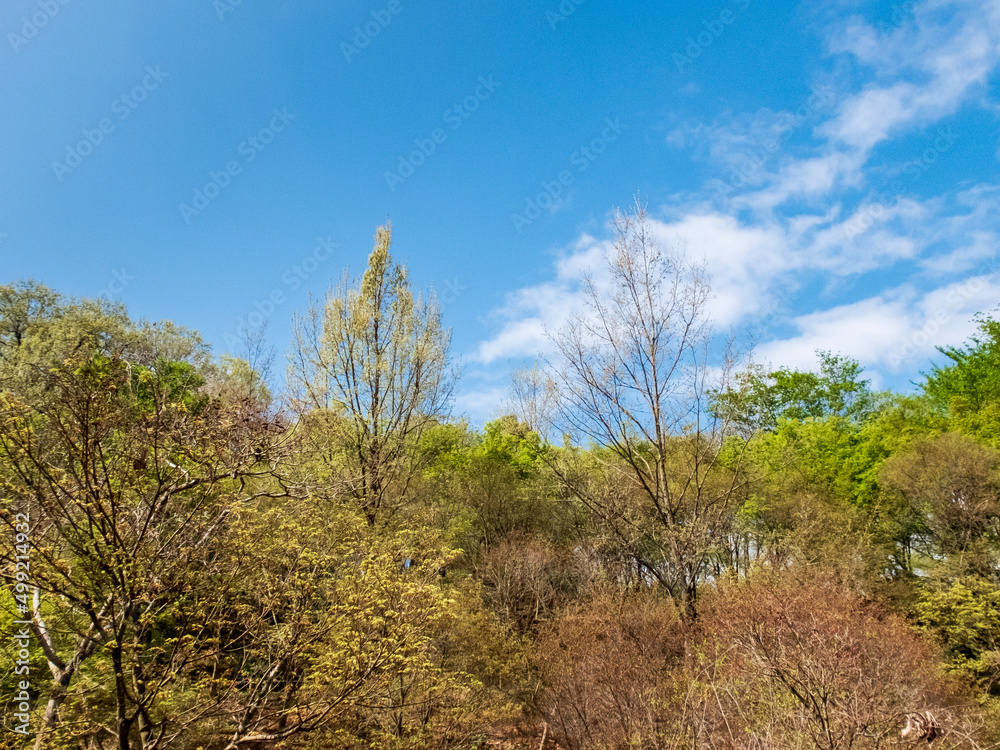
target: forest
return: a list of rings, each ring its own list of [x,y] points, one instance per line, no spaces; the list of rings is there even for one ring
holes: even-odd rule
[[[711,325],[712,283],[701,266],[655,242],[641,207],[615,216],[604,262],[587,280],[584,304],[551,338],[552,354],[510,374],[510,396],[481,429],[451,414],[456,378],[449,334],[435,295],[413,290],[405,266],[393,259],[391,225],[378,227],[368,265],[298,313],[281,378],[261,336],[248,335],[241,356],[214,354],[195,332],[167,321],[135,320],[113,300],[71,298],[30,279],[0,287],[0,711],[4,749],[128,750],[559,748],[564,750],[1000,748],[1000,320],[983,310],[972,338],[940,348],[940,363],[912,373],[913,393],[875,391],[856,359],[822,350],[815,373],[754,361],[753,351]]]

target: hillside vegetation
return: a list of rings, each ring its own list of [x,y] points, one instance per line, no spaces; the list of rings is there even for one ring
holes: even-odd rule
[[[510,399],[481,430],[449,414],[453,385],[449,335],[434,297],[417,293],[390,254],[391,228],[379,228],[364,276],[344,279],[296,318],[284,393],[273,392],[261,341],[249,340],[243,357],[215,356],[194,332],[167,322],[141,322],[108,300],[73,300],[30,280],[0,287],[0,710],[3,748],[236,750],[244,748],[430,749],[486,747],[788,749],[987,748],[1000,744],[1000,326],[985,310],[973,340],[943,350],[945,364],[914,375],[915,395],[874,392],[854,359],[821,351],[819,373],[774,368],[717,348],[706,310],[712,295],[705,272],[655,245],[640,210],[616,217],[616,240],[585,289],[585,305],[553,336],[552,360],[512,374]]]

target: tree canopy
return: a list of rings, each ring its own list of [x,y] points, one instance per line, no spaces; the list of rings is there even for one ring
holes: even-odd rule
[[[169,322],[136,320],[119,303],[68,298],[32,280],[0,286],[0,635],[0,716],[3,748],[158,750],[560,748],[871,749],[921,747],[984,750],[1000,741],[1000,402],[998,323],[983,315],[971,341],[947,347],[912,394],[876,393],[856,359],[820,350],[815,372],[758,364],[739,369],[705,317],[711,287],[703,270],[658,244],[639,208],[615,215],[615,239],[585,285],[585,303],[552,338],[556,354],[512,375],[512,395],[481,428],[451,414],[450,337],[435,296],[412,289],[406,268],[391,256],[391,226],[379,227],[364,273],[344,278],[295,318],[286,386],[272,382],[260,341],[248,341],[247,356],[215,355],[196,333]]]

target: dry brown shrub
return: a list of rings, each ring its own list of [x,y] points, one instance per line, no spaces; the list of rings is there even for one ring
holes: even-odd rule
[[[620,592],[605,591],[556,620],[539,641],[535,658],[543,676],[543,686],[538,696],[538,708],[558,746],[567,749],[665,747],[662,738],[671,733],[677,716],[674,695],[684,655],[683,627],[671,601],[649,594],[623,596]]]
[[[980,720],[960,685],[942,677],[940,655],[903,620],[831,578],[795,572],[779,576],[763,571],[748,581],[719,583],[703,598],[695,625],[683,624],[672,605],[649,594],[628,596],[606,590],[555,621],[539,640],[535,658],[543,681],[535,704],[559,746],[568,750],[706,749],[721,750],[883,750],[918,746],[913,737],[900,737],[908,713],[931,712],[940,732],[930,747],[934,750],[976,749]]]
[[[484,584],[484,591],[492,609],[521,632],[531,631],[557,608],[565,605],[585,587],[592,574],[587,571],[585,561],[571,551],[557,548],[543,540],[525,533],[515,533],[483,555],[475,570]]]
[[[963,710],[954,686],[941,678],[939,653],[900,618],[863,599],[830,578],[818,576],[776,578],[762,573],[750,581],[721,586],[704,602],[700,624],[703,633],[689,663],[700,704],[693,718],[698,747],[759,749],[818,748],[825,750],[913,747],[898,734],[908,712],[930,711],[938,718],[947,736],[933,745],[937,748],[974,748],[971,714]]]

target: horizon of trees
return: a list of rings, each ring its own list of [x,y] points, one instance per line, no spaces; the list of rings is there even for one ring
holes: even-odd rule
[[[658,246],[638,205],[616,217],[605,270],[585,283],[585,306],[553,336],[553,360],[511,373],[510,398],[481,430],[451,416],[450,336],[435,298],[412,290],[406,269],[391,258],[392,226],[379,227],[365,273],[342,280],[294,320],[286,392],[267,385],[271,359],[260,337],[247,339],[246,357],[214,356],[195,332],[167,322],[136,321],[116,302],[71,299],[30,280],[0,287],[0,746],[13,749],[472,748],[500,745],[563,748],[990,748],[1000,745],[1000,324],[985,310],[970,342],[940,349],[946,361],[922,374],[917,394],[875,393],[855,359],[820,351],[818,373],[765,367],[716,344],[705,310],[711,289],[704,269]],[[29,630],[26,660],[12,644]]]

